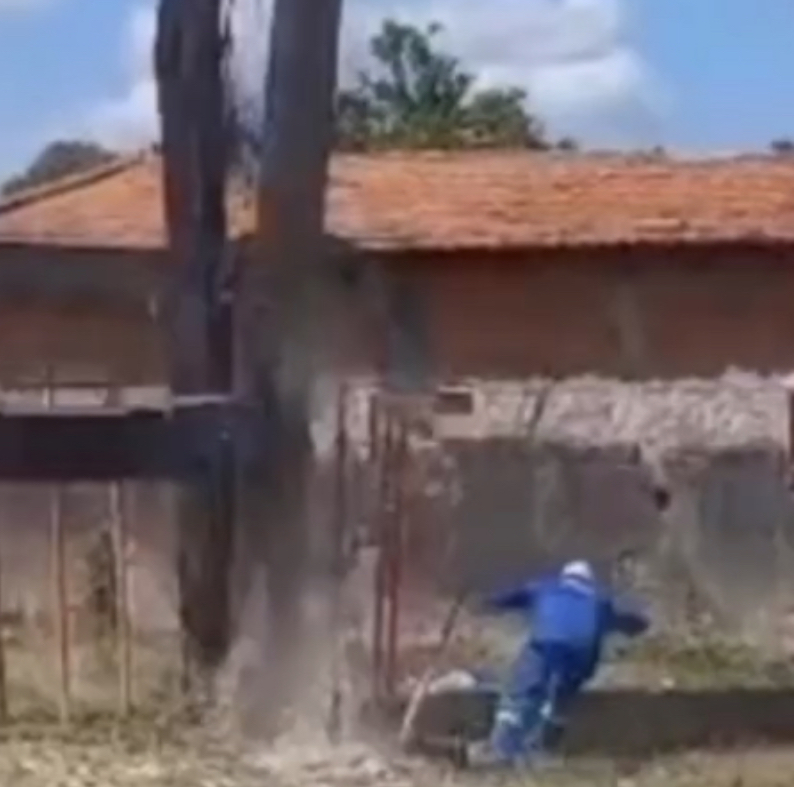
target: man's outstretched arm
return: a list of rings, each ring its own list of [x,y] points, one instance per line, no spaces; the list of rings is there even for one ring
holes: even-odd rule
[[[630,637],[634,637],[642,634],[649,628],[650,624],[649,618],[640,610],[634,609],[629,606],[623,608],[619,602],[612,600],[609,603],[611,619],[611,629],[617,632]]]
[[[539,589],[539,582],[529,582],[524,584],[501,591],[490,595],[486,600],[486,605],[491,609],[497,611],[512,611],[525,610],[531,606]]]

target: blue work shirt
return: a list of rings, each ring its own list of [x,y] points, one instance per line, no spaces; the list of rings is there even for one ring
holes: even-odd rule
[[[494,595],[489,600],[489,607],[499,611],[516,611],[526,615],[529,626],[528,645],[564,645],[584,652],[592,666],[596,666],[601,656],[603,642],[609,634],[617,633],[632,636],[642,633],[648,626],[648,620],[638,611],[621,609],[610,592],[596,582],[573,577],[556,577],[530,582]]]

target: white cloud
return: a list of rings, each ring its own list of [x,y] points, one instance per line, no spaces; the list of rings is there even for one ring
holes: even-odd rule
[[[571,133],[588,142],[603,141],[643,144],[656,142],[659,115],[665,105],[663,90],[642,55],[627,41],[627,0],[403,0],[345,0],[342,40],[342,80],[347,81],[368,62],[368,39],[386,17],[420,24],[435,20],[444,24],[442,43],[478,75],[480,85],[520,85],[528,91],[531,107],[559,133]],[[96,108],[86,121],[92,135],[107,144],[122,147],[141,146],[157,136],[154,84],[152,80],[151,56],[155,27],[155,9],[150,1],[131,13],[122,49],[130,75],[128,92]],[[269,0],[234,0],[232,25],[236,47],[235,74],[245,93],[258,97],[261,88],[260,77],[265,65],[271,7]]]
[[[368,37],[387,15],[417,24],[435,20],[444,24],[443,43],[478,75],[480,86],[517,85],[527,89],[531,108],[560,133],[574,134],[588,141],[600,141],[601,137],[638,144],[655,140],[641,140],[643,127],[651,137],[657,130],[659,115],[667,107],[663,88],[642,55],[630,43],[626,26],[629,21],[629,0],[415,0],[394,0],[380,4],[366,0],[354,0],[345,19],[344,75],[365,60]]]
[[[156,138],[158,133],[156,106],[156,93],[152,70],[152,50],[156,29],[155,7],[149,4],[136,7],[129,16],[120,49],[124,58],[123,66],[126,70],[129,86],[123,95],[108,100],[92,110],[84,122],[88,135],[109,146],[122,149],[142,147]]]

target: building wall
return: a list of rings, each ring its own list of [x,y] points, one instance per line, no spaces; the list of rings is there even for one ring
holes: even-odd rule
[[[409,332],[417,337],[418,367],[437,377],[526,377],[532,374],[560,377],[591,372],[608,376],[675,377],[718,375],[731,366],[768,373],[793,369],[793,248],[744,247],[678,248],[633,247],[526,255],[455,255],[453,259],[399,259],[393,264],[405,292],[413,287],[417,298]]]
[[[9,388],[43,381],[46,374],[63,383],[113,383],[121,385],[150,385],[163,383],[167,371],[163,338],[158,327],[145,308],[131,305],[89,303],[77,304],[53,304],[16,301],[0,305],[0,387]]]
[[[792,248],[736,248],[613,249],[528,255],[455,255],[433,258],[385,258],[390,274],[387,286],[400,282],[392,308],[408,329],[392,336],[389,345],[416,374],[443,379],[456,377],[522,379],[576,375],[687,377],[720,374],[728,365],[766,372],[792,370],[793,333]],[[465,530],[464,575],[486,581],[580,550],[593,554],[608,543],[607,522],[619,525],[613,548],[656,549],[656,532],[665,525],[653,520],[647,485],[639,484],[639,469],[617,468],[617,460],[594,456],[586,470],[583,457],[564,454],[531,457],[527,445],[503,446],[504,462],[492,445],[463,447],[459,453],[460,472],[472,496],[456,517]],[[0,311],[0,385],[7,386],[50,367],[61,380],[81,376],[123,384],[163,384],[166,378],[165,340],[150,308],[157,284],[134,280],[105,300],[74,289],[68,298],[52,292],[37,301],[32,284],[7,292]],[[687,509],[676,526],[677,531],[698,534],[691,555],[713,554],[717,544],[734,549],[727,527],[726,488],[738,488],[750,521],[767,524],[759,528],[784,552],[787,493],[782,465],[769,453],[752,465],[704,475],[699,484],[676,479],[676,498]],[[338,336],[345,336],[347,367],[353,370],[384,361],[369,321],[352,300]],[[752,534],[736,521],[737,542],[755,560],[750,583],[760,600],[776,596],[774,588],[758,588],[763,578],[778,576],[776,552],[751,550]],[[0,531],[11,534],[23,521],[30,532],[37,528],[13,501],[0,501]],[[711,567],[709,596],[735,585],[737,576],[723,573],[724,561]],[[165,503],[141,518],[141,526],[169,519]],[[46,555],[47,511],[38,513],[40,554]],[[83,500],[76,518],[94,520]],[[584,491],[574,500],[566,492],[577,482]],[[560,538],[555,546],[541,539],[557,529]],[[38,498],[38,491],[22,490],[19,495]],[[627,497],[618,493],[624,484],[630,487]],[[108,490],[95,490],[96,503]]]
[[[162,383],[165,375],[164,339],[155,318],[169,268],[164,253],[121,250],[67,249],[17,244],[0,244],[0,389],[40,381],[47,373],[59,381],[106,382],[134,385]]]
[[[614,377],[657,377],[716,376],[730,366],[768,373],[793,369],[793,247],[732,245],[727,247],[637,247],[518,253],[385,256],[365,263],[384,270],[388,305],[401,327],[379,341],[371,292],[359,299],[357,288],[328,313],[339,348],[332,354],[352,371],[383,365],[394,357],[397,378],[528,378],[532,376],[565,377],[589,372]],[[4,300],[0,312],[0,381],[21,369],[57,365],[91,368],[131,384],[159,384],[165,377],[165,340],[154,318],[154,309],[163,300],[168,262],[151,254],[75,252],[0,247],[0,281]],[[119,279],[107,274],[119,264]],[[26,260],[31,276],[25,280]]]

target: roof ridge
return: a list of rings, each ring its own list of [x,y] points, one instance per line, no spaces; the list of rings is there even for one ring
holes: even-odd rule
[[[330,233],[363,249],[511,249],[642,243],[793,242],[794,232],[793,159],[767,156],[688,160],[634,158],[630,155],[470,153],[401,153],[334,157],[326,203],[326,224]],[[152,149],[17,195],[0,207],[0,244],[29,242],[71,246],[162,248],[165,234],[162,199],[161,158]],[[254,231],[253,191],[233,183],[228,188],[231,238]],[[45,199],[72,189],[68,197]]]
[[[4,198],[0,196],[0,214],[6,214],[17,209],[26,207],[36,202],[86,187],[123,172],[147,160],[148,153],[142,151],[134,154],[117,156],[112,160],[96,166],[60,177],[38,185],[23,189]]]
[[[766,151],[746,151],[714,154],[710,153],[688,154],[679,151],[621,150],[598,148],[588,148],[575,151],[526,149],[522,148],[467,148],[463,149],[390,149],[365,152],[333,152],[331,161],[393,161],[405,159],[428,162],[448,161],[473,158],[477,159],[526,158],[533,160],[551,161],[619,163],[624,164],[658,163],[668,166],[726,166],[751,162],[762,164],[774,164],[793,167],[794,161],[791,156],[782,156]]]

